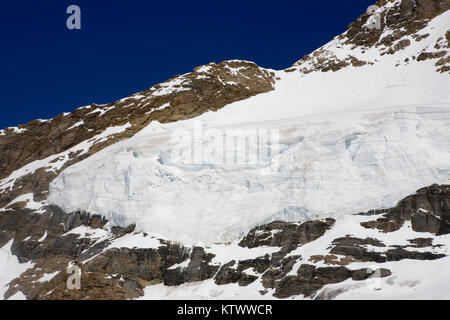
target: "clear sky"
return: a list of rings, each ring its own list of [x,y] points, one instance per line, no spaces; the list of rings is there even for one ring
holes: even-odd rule
[[[22,124],[35,119],[47,119],[91,103],[101,104],[111,102],[136,92],[146,89],[175,75],[191,71],[194,67],[211,62],[218,62],[229,59],[243,59],[256,62],[260,66],[278,69],[285,68],[346,30],[346,26],[364,12],[375,0],[332,1],[295,1],[275,0],[271,1],[235,0],[183,1],[121,0],[43,0],[37,1],[5,0],[0,3],[0,68],[1,72],[0,95],[1,116],[0,128]],[[81,8],[81,30],[68,30],[66,26],[66,8],[73,3]]]

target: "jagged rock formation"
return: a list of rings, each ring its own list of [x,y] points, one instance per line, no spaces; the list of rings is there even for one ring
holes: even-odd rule
[[[280,222],[275,222],[253,229],[239,244],[240,246],[250,248],[264,246],[277,247],[281,247],[283,252],[288,253],[298,246],[312,241],[322,236],[335,222],[333,219],[327,219],[324,221],[316,221],[306,222],[298,225],[290,223]]]
[[[369,228],[376,228],[386,232],[392,232],[401,228],[406,221],[411,221],[412,229],[417,232],[429,232],[437,235],[441,235],[450,233],[450,201],[449,203],[450,190],[448,186],[442,186],[434,185],[429,188],[425,188],[420,190],[415,194],[403,200],[394,208],[390,209],[384,213],[382,217],[374,221],[362,222],[362,226]]]
[[[413,55],[401,58],[397,65],[406,64],[413,60],[421,61],[434,60],[437,71],[442,73],[450,71],[448,31],[435,39],[431,44],[425,43],[430,34],[427,28],[428,23],[434,18],[450,9],[450,1],[446,0],[439,1],[421,0],[379,0],[375,5],[377,9],[363,14],[354,22],[349,25],[346,32],[336,37],[332,42],[304,57],[293,66],[289,71],[300,70],[303,74],[308,74],[314,71],[337,71],[348,66],[359,67],[366,65],[372,65],[378,62],[378,57],[386,55],[392,55],[414,44],[418,46]],[[373,18],[380,26],[373,26]]]

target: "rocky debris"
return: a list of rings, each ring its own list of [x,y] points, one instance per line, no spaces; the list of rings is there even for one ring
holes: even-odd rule
[[[246,273],[241,270],[235,269],[233,267],[237,262],[233,260],[221,267],[215,279],[215,283],[219,285],[224,285],[232,283],[237,283],[241,286],[247,286],[259,278],[254,275],[250,275]]]
[[[228,104],[273,90],[275,81],[275,74],[250,62],[242,61],[228,61],[217,64],[213,63],[197,68],[193,72],[170,79],[149,89],[107,105],[90,105],[45,121],[36,120],[16,128],[5,129],[0,137],[0,180],[0,208],[5,207],[22,194],[34,193],[34,201],[41,201],[47,198],[49,184],[61,171],[112,144],[132,136],[153,121],[165,123],[192,118],[209,111],[216,111]],[[34,168],[17,177],[8,178],[13,172],[37,160],[42,160],[42,168]],[[108,128],[117,128],[122,126],[123,130],[104,136]]]
[[[423,61],[431,59],[437,59],[442,57],[446,55],[448,53],[445,51],[441,51],[439,52],[423,52],[417,57],[417,61]]]
[[[287,253],[302,245],[315,240],[321,236],[334,225],[335,219],[327,219],[325,220],[310,221],[300,224],[282,222],[275,222],[255,228],[249,232],[247,236],[242,239],[239,245],[243,247],[252,248],[263,246],[277,247],[281,247],[283,252]]]
[[[392,232],[401,228],[405,221],[411,221],[412,229],[417,232],[429,232],[438,235],[446,234],[450,233],[450,201],[449,197],[450,193],[450,185],[434,185],[419,190],[416,194],[410,196],[400,201],[396,207],[386,210],[382,217],[374,221],[364,222],[360,224],[366,228],[375,228],[387,232]]]
[[[99,216],[80,212],[69,215],[63,212],[57,206],[50,206],[45,208],[45,213],[37,213],[27,209],[17,210],[10,210],[0,214],[0,246],[2,246],[14,237],[14,242],[12,248],[12,253],[17,256],[20,262],[25,262],[49,256],[58,255],[64,255],[73,258],[77,257],[80,253],[91,245],[92,241],[87,238],[81,238],[76,234],[65,234],[69,231],[83,225],[88,226],[93,229],[102,228],[107,222]]]

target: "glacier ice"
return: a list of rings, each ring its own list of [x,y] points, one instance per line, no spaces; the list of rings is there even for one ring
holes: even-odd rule
[[[84,211],[104,216],[116,225],[136,224],[138,229],[184,243],[210,243],[231,241],[258,225],[276,220],[293,221],[357,213],[363,211],[394,206],[397,201],[425,186],[435,183],[448,183],[450,176],[450,76],[435,72],[434,61],[412,61],[408,64],[397,63],[434,44],[448,27],[450,11],[431,21],[425,31],[431,35],[420,42],[412,41],[410,46],[392,55],[380,56],[377,48],[368,49],[360,59],[376,62],[360,67],[348,67],[335,72],[315,72],[309,73],[274,71],[279,79],[273,91],[230,104],[216,112],[208,112],[194,119],[165,124],[153,122],[133,137],[113,145],[66,169],[51,183],[48,201],[59,206],[67,212]],[[182,140],[182,135],[194,136],[197,124],[205,131],[214,130],[220,133],[235,129],[276,130],[279,135],[278,143],[271,141],[269,149],[278,151],[267,154],[251,165],[240,165],[217,161],[192,162],[192,154],[173,152],[180,147],[209,150],[212,142],[207,139]],[[339,47],[336,38],[325,47],[337,55],[358,54],[347,47]],[[249,143],[243,154],[250,159],[259,151]],[[210,159],[217,160],[222,156],[214,153]],[[181,132],[180,141],[173,137]]]
[[[380,112],[345,113],[327,117],[310,117],[280,121],[266,122],[263,126],[280,128],[279,155],[274,155],[278,161],[270,174],[261,174],[261,169],[274,166],[274,161],[264,161],[252,166],[218,164],[188,165],[181,156],[172,152],[175,142],[167,126],[161,125],[162,130],[155,129],[114,145],[63,171],[50,187],[49,202],[58,205],[67,212],[82,211],[103,215],[114,224],[124,226],[136,223],[137,228],[185,243],[211,243],[232,241],[255,226],[275,220],[300,221],[316,217],[355,213],[376,208],[391,207],[395,202],[427,184],[448,182],[450,178],[450,109],[443,107],[408,107]]]

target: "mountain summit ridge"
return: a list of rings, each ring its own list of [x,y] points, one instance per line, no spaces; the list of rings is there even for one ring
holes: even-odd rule
[[[360,67],[368,64],[372,65],[378,62],[380,58],[386,55],[400,56],[395,65],[407,64],[413,61],[423,61],[431,59],[435,64],[437,72],[450,73],[450,57],[449,53],[450,43],[450,33],[447,29],[441,30],[437,33],[427,28],[430,21],[443,14],[450,9],[450,1],[412,0],[384,0],[376,2],[374,11],[364,13],[354,22],[350,24],[344,33],[335,37],[332,41],[295,63],[290,71],[298,69],[305,74],[315,71],[337,71],[348,66]],[[416,47],[406,55],[402,55],[402,51],[411,46]],[[380,25],[370,24],[371,18]],[[433,37],[429,38],[431,32]]]

